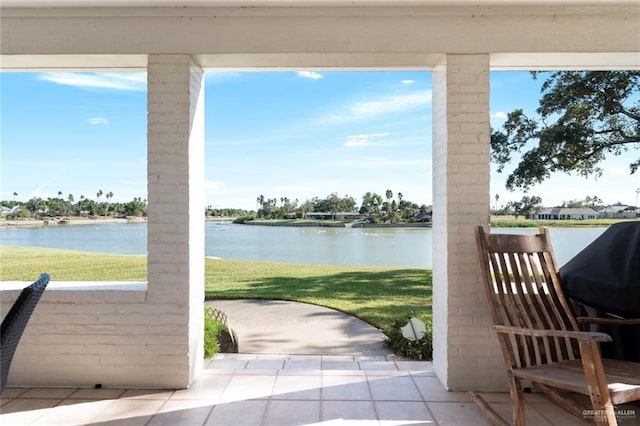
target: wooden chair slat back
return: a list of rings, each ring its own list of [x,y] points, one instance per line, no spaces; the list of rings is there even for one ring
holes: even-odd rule
[[[545,329],[579,331],[578,326],[572,311],[563,294],[551,243],[547,230],[541,227],[539,235],[490,234],[485,232],[483,227],[478,227],[476,235],[485,291],[494,324],[533,329]],[[508,358],[513,367],[528,366],[569,359],[578,359],[578,346],[565,339],[553,338],[522,338],[501,342],[503,348],[509,350]]]

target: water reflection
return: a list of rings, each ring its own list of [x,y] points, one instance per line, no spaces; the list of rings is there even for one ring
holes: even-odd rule
[[[423,228],[306,228],[239,225],[222,222],[207,222],[205,228],[205,256],[237,260],[266,261],[294,263],[376,266],[432,267],[432,230]],[[112,224],[65,226],[61,225],[35,228],[0,228],[0,240],[2,245],[30,246],[60,248],[96,252],[143,255],[147,253],[147,227],[145,223],[116,223]],[[601,234],[605,228],[552,228],[550,232],[559,265],[562,265]],[[536,233],[536,228],[520,229],[503,229],[492,229],[492,232],[517,233]]]

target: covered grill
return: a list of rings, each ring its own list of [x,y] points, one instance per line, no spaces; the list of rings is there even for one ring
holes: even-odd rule
[[[594,309],[599,316],[612,315],[624,318],[640,318],[640,222],[622,222],[611,226],[599,237],[562,267],[559,272],[569,298],[591,309],[592,314]],[[608,352],[608,356],[640,362],[640,326],[623,326],[602,330],[613,335],[616,347],[603,347],[603,352]]]

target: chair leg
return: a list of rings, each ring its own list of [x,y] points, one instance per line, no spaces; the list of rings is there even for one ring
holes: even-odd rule
[[[596,425],[601,426],[618,426],[615,414],[615,408],[612,403],[611,400],[598,345],[595,341],[580,341],[580,352],[589,395],[592,405],[594,420]]]
[[[503,419],[480,395],[473,391],[470,391],[466,393],[474,403],[489,422],[494,426],[510,426],[508,422]]]
[[[521,380],[513,376],[510,371],[509,375],[509,379],[510,393],[512,402],[513,418],[513,422],[514,426],[526,426],[526,421],[525,406],[523,390]]]
[[[592,402],[592,407],[593,411],[594,421],[597,426],[618,426],[617,419],[615,415],[615,408],[610,401],[604,405],[604,406],[593,401]]]

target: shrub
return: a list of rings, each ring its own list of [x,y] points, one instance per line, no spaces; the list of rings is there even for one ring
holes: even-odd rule
[[[235,219],[234,219],[232,223],[237,224],[243,224],[246,222],[252,221],[256,218],[252,216],[242,216]]]
[[[218,340],[219,334],[225,329],[224,325],[213,317],[213,311],[211,307],[206,307],[204,313],[204,351],[205,359],[210,359],[217,353],[220,351]]]
[[[412,359],[423,360],[431,360],[433,353],[433,343],[432,324],[431,320],[425,321],[426,331],[425,335],[420,339],[416,341],[412,341],[405,338],[402,334],[401,328],[406,325],[411,317],[406,317],[405,319],[394,321],[392,328],[385,341],[388,347],[392,349],[395,353]]]

